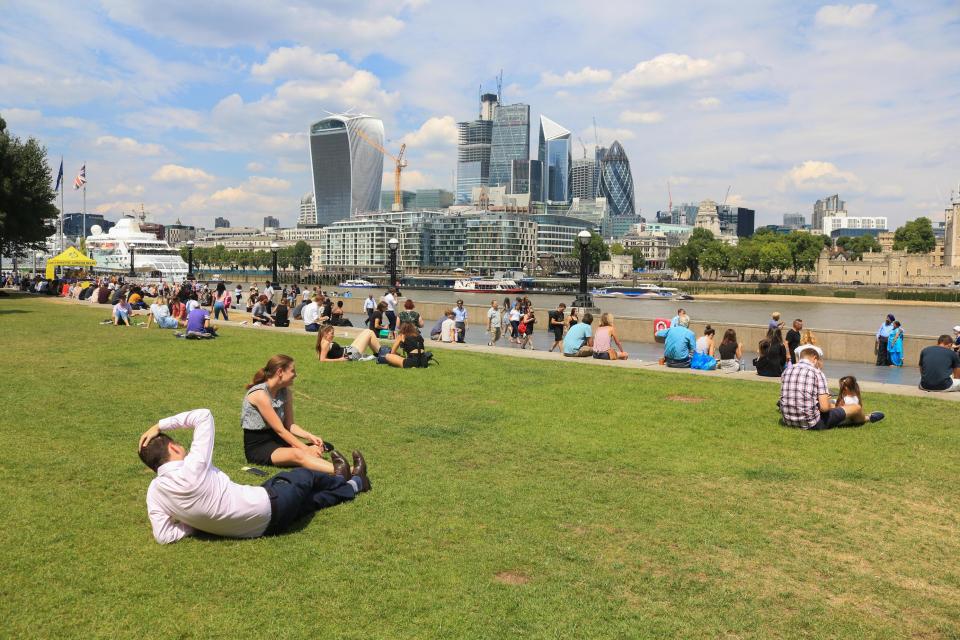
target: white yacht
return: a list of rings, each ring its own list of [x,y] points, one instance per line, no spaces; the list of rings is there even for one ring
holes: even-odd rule
[[[151,280],[165,280],[169,282],[178,282],[186,279],[188,266],[177,250],[173,249],[166,241],[157,239],[154,234],[143,232],[135,218],[123,217],[106,234],[98,224],[91,228],[91,235],[86,238],[86,246],[92,257],[97,262],[96,271],[127,275],[130,270],[130,251],[132,246],[134,253],[134,271],[139,277]]]
[[[523,293],[525,290],[514,280],[505,278],[487,279],[476,277],[456,280],[454,286],[454,291],[468,293],[488,293],[492,292],[499,293]]]
[[[342,287],[353,288],[371,288],[376,286],[375,284],[366,280],[362,279],[353,279],[340,282],[338,286]]]
[[[634,286],[614,286],[591,290],[591,294],[595,297],[606,298],[647,299],[666,299],[693,300],[693,297],[678,289],[667,287],[661,287],[651,283],[639,283]]]

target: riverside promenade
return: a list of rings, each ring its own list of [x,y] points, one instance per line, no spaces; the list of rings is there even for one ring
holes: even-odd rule
[[[781,379],[758,376],[752,369],[733,373],[671,368],[659,365],[657,360],[662,353],[660,345],[644,344],[640,354],[634,349],[632,358],[625,361],[608,361],[591,358],[568,358],[557,352],[550,352],[544,349],[522,350],[507,343],[503,346],[490,347],[485,343],[447,343],[427,340],[427,349],[437,352],[441,360],[443,351],[473,353],[480,356],[495,355],[526,359],[569,363],[575,366],[599,366],[660,372],[683,376],[703,376],[726,379],[733,379],[764,384],[779,384]],[[907,374],[900,377],[904,383],[883,382],[869,379],[877,369],[885,373],[887,369],[833,358],[827,350],[825,368],[832,391],[837,389],[839,376],[852,375],[857,377],[864,392],[881,393],[902,396],[960,402],[960,393],[932,393],[921,390],[917,385],[919,370],[912,367],[893,372]],[[250,314],[240,310],[230,310],[232,321],[215,321],[216,326],[243,329],[250,331],[275,332],[299,335],[312,344],[318,334],[305,332],[300,321],[294,319],[290,327],[253,326],[250,321]],[[37,296],[53,304],[74,305],[109,312],[108,306],[55,297]],[[365,327],[336,327],[336,338],[351,340]],[[681,377],[676,384],[677,393],[695,390],[695,382],[691,379],[689,384]],[[486,335],[481,326],[473,325],[467,335]],[[744,360],[750,361],[749,347],[745,344]],[[351,313],[350,318],[356,323],[360,317]],[[538,330],[540,337],[548,336],[545,330]],[[629,353],[632,346],[630,342],[624,343]],[[618,333],[622,319],[618,319]],[[380,341],[388,345],[387,340]]]

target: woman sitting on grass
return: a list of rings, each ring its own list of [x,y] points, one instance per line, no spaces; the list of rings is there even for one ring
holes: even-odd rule
[[[130,327],[130,322],[129,318],[132,312],[132,310],[126,298],[122,298],[113,306],[113,324],[117,326],[122,324]]]
[[[737,336],[734,329],[727,329],[725,332],[718,350],[719,354],[719,370],[726,372],[736,372],[741,370],[742,366],[742,343],[737,342]]]
[[[290,467],[302,467],[330,474],[334,474],[334,464],[321,457],[324,450],[324,444],[321,438],[305,430],[295,423],[291,388],[297,375],[294,360],[287,355],[275,355],[254,375],[252,383],[248,385],[242,404],[241,421],[244,437],[244,450],[246,459],[250,464]],[[301,437],[310,444],[301,442]]]
[[[620,341],[616,334],[615,326],[613,324],[614,316],[609,313],[602,313],[600,323],[594,335],[594,339],[593,348],[594,352],[593,357],[597,359],[612,360],[627,359],[629,355],[624,351]],[[613,348],[612,344],[617,347]]]
[[[281,327],[289,327],[289,309],[286,297],[281,297],[280,301],[275,309],[273,318],[274,322],[274,326]]]
[[[273,319],[267,310],[267,305],[268,299],[266,295],[260,295],[257,302],[251,310],[254,325],[273,325]]]
[[[372,330],[366,329],[361,331],[349,346],[344,347],[334,341],[335,329],[334,325],[325,325],[319,330],[316,346],[316,351],[321,362],[336,362],[370,360],[374,359],[381,349],[381,343]],[[372,355],[367,356],[363,355],[368,348],[372,351]]]
[[[384,356],[384,361],[391,366],[399,368],[409,368],[426,367],[429,359],[425,357],[424,342],[416,326],[410,323],[402,323],[399,328],[397,337],[389,353]],[[398,354],[401,348],[406,356]]]

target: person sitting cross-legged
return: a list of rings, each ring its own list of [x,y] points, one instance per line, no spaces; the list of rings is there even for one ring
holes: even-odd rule
[[[796,349],[797,364],[787,369],[781,377],[781,393],[779,403],[783,425],[809,430],[820,430],[843,426],[854,426],[883,419],[884,413],[875,412],[866,417],[861,405],[855,403],[833,406],[825,375],[822,373],[823,351],[815,345],[805,344]]]
[[[696,349],[696,336],[688,327],[689,321],[687,315],[678,315],[678,322],[667,330],[665,337],[664,350],[664,356],[661,363],[673,368],[690,368],[692,356]]]
[[[567,357],[589,357],[593,355],[593,336],[592,327],[593,317],[591,313],[586,312],[578,323],[569,329],[563,339],[563,355]]]
[[[212,463],[215,429],[213,416],[208,409],[196,409],[162,419],[143,433],[139,441],[139,455],[144,464],[157,474],[148,487],[146,501],[154,538],[160,545],[176,542],[199,531],[223,537],[250,538],[282,533],[303,516],[354,498],[358,493],[371,490],[365,460],[359,451],[353,451],[353,470],[342,458],[333,474],[301,468],[276,474],[260,486],[242,485],[235,483]],[[167,430],[194,428],[193,440],[189,451],[168,436]]]

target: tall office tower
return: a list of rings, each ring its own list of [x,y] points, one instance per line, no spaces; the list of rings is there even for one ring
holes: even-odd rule
[[[216,217],[215,219],[214,228],[227,228],[231,226],[230,221],[222,217]]]
[[[571,132],[544,116],[540,116],[540,123],[538,160],[542,163],[543,201],[549,204],[562,204],[570,202],[570,174],[572,162]],[[531,192],[531,201],[535,199]]]
[[[264,230],[271,228],[279,228],[280,224],[279,219],[272,216],[265,216],[263,219],[263,226]]]
[[[829,216],[839,216],[846,215],[846,209],[845,202],[839,199],[839,195],[837,194],[818,200],[817,200],[814,206],[811,222],[812,229],[818,229],[822,228],[823,222],[823,218]]]
[[[310,128],[310,150],[317,217],[317,224],[325,226],[335,221],[349,218],[353,212],[373,211],[378,210],[383,172],[383,155],[374,145],[384,145],[384,128],[381,120],[366,115],[339,114],[329,116],[313,124]]]
[[[492,120],[475,120],[467,122],[458,122],[457,174],[456,203],[465,204],[471,201],[473,188],[489,185],[492,126]]]
[[[593,159],[585,158],[573,160],[571,172],[571,198],[590,199],[597,197],[594,181],[594,176],[596,168],[596,164]]]
[[[317,212],[313,193],[308,193],[301,198],[300,205],[300,209],[297,222],[297,226],[312,226],[317,224]]]
[[[517,161],[525,163],[529,160],[529,147],[530,107],[525,104],[515,104],[511,105],[497,105],[493,111],[493,120],[491,138],[489,187],[506,186],[509,193],[516,193],[510,190],[513,162]]]
[[[594,170],[593,181],[594,193],[593,197],[600,197],[599,189],[601,178],[600,173],[602,169],[603,159],[609,148],[597,145],[595,148],[594,161]]]
[[[600,175],[600,184],[598,190],[598,197],[603,197],[607,199],[610,215],[614,217],[618,216],[635,215],[635,207],[634,188],[629,161],[621,144],[615,140],[603,158],[603,163]]]
[[[785,213],[783,216],[783,226],[789,229],[802,229],[806,223],[806,219],[804,215],[799,213]]]
[[[755,231],[755,210],[742,207],[737,207],[736,222],[736,234],[738,238],[751,237]]]

